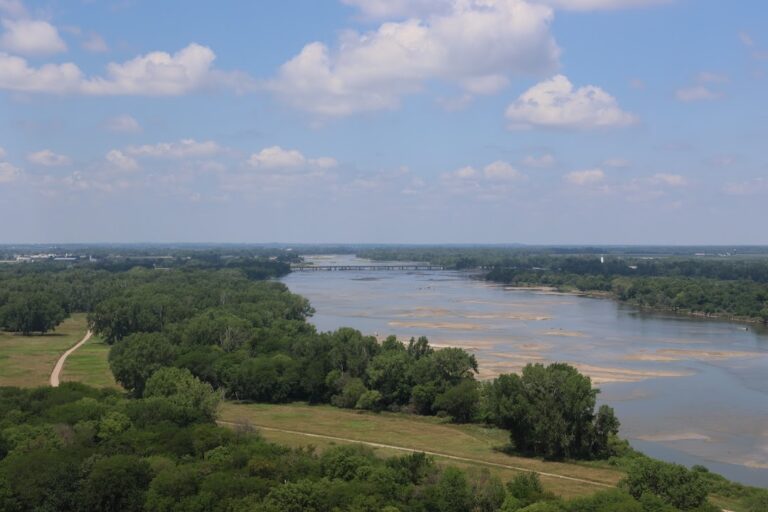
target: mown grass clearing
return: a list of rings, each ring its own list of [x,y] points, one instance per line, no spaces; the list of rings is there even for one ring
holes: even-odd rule
[[[284,430],[289,432],[261,429],[261,434],[271,441],[291,446],[315,445],[319,450],[344,442],[370,442],[435,453],[472,460],[459,460],[436,456],[437,461],[463,467],[486,467],[506,481],[520,471],[496,465],[509,466],[588,481],[583,482],[542,475],[542,481],[548,489],[564,497],[571,497],[591,494],[608,486],[616,485],[623,476],[622,472],[616,469],[591,467],[573,463],[547,462],[538,459],[510,456],[496,450],[507,443],[507,433],[501,430],[485,428],[479,425],[452,425],[433,418],[387,413],[376,414],[339,409],[331,406],[248,404],[227,402],[221,407],[220,420],[233,423]],[[386,455],[403,454],[400,450],[375,446],[376,451]],[[340,439],[327,439],[307,436],[302,433],[324,435]]]
[[[61,377],[61,382],[74,381],[95,387],[106,387],[121,388],[116,382],[109,366],[108,357],[110,346],[99,338],[94,336],[67,358]]]
[[[48,385],[49,377],[59,356],[82,339],[87,330],[86,314],[75,314],[59,325],[54,332],[43,335],[24,336],[14,333],[0,332],[0,386],[34,387]]]

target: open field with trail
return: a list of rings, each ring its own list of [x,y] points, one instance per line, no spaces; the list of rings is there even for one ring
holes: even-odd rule
[[[95,387],[112,387],[119,388],[109,367],[108,358],[110,346],[99,338],[94,336],[67,358],[61,377],[62,382],[74,381]]]
[[[434,453],[437,460],[464,467],[486,467],[506,481],[522,470],[526,470],[552,474],[554,476],[542,475],[542,481],[548,489],[564,497],[587,495],[618,483],[623,476],[621,470],[570,463],[546,462],[538,459],[510,456],[497,451],[508,442],[508,434],[504,431],[474,424],[460,425],[448,424],[437,418],[388,413],[369,413],[340,409],[329,406],[247,404],[228,402],[221,407],[219,421],[254,426],[266,439],[291,446],[313,445],[320,449],[347,441],[377,444]],[[401,449],[374,446],[375,450],[385,455],[403,454]],[[311,437],[305,433],[336,438]]]
[[[50,374],[61,354],[81,340],[87,331],[86,314],[75,314],[61,323],[55,331],[41,336],[24,336],[14,333],[0,332],[0,386],[34,387],[48,385]]]

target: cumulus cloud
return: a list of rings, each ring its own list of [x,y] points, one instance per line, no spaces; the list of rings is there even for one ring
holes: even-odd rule
[[[574,171],[569,173],[565,176],[565,180],[571,184],[583,186],[584,185],[590,185],[603,182],[605,178],[605,174],[603,170],[598,168],[592,169],[578,171]]]
[[[465,166],[449,172],[443,173],[441,177],[441,182],[444,191],[452,195],[458,195],[469,196],[480,201],[492,201],[503,200],[515,192],[518,183],[527,177],[507,162],[499,160],[491,163],[481,168],[476,168],[472,166]]]
[[[21,20],[13,20],[3,19],[2,24],[5,31],[0,38],[0,47],[7,51],[13,52],[17,54],[34,56],[43,55],[49,55],[63,52],[67,50],[67,46],[54,26],[45,21],[20,19]]]
[[[486,179],[500,181],[511,180],[515,180],[522,177],[521,173],[514,168],[511,164],[501,161],[496,161],[486,166],[483,170],[483,174]]]
[[[322,169],[327,169],[338,166],[338,162],[334,159],[329,157],[307,158],[298,150],[288,150],[278,146],[271,146],[251,155],[248,161],[249,165],[256,168],[276,170],[285,169],[285,170],[306,168],[311,167]]]
[[[16,180],[21,174],[21,170],[18,168],[7,162],[0,162],[0,184],[5,183],[9,183]]]
[[[694,79],[695,85],[679,88],[675,93],[675,97],[680,101],[685,102],[708,101],[716,100],[723,97],[723,93],[712,88],[712,84],[722,84],[729,81],[728,76],[723,74],[705,71],[697,73]]]
[[[762,194],[768,191],[768,180],[761,177],[741,182],[735,182],[726,184],[723,190],[727,195],[744,196]]]
[[[193,139],[183,139],[177,142],[164,142],[151,145],[131,146],[127,148],[125,152],[129,155],[136,157],[142,157],[172,159],[201,158],[213,156],[223,151],[223,148],[217,143],[211,140],[199,142]]]
[[[20,0],[0,0],[0,13],[4,13],[9,16],[18,18],[26,15],[26,10],[23,4]]]
[[[106,155],[107,162],[119,170],[130,171],[137,170],[139,166],[137,161],[119,150],[111,150]]]
[[[241,91],[251,87],[251,79],[240,73],[219,71],[213,68],[215,54],[210,48],[193,43],[173,54],[162,52],[152,52],[122,63],[109,63],[105,76],[87,78],[75,63],[45,64],[40,67],[31,67],[24,58],[0,53],[0,88],[19,91],[60,94],[113,95],[139,95],[172,96],[181,95],[209,88],[223,87]]]
[[[696,85],[696,86],[681,88],[676,91],[675,95],[678,100],[684,102],[707,101],[711,101],[716,100],[722,97],[722,93],[713,90],[703,85]]]
[[[682,187],[688,184],[687,180],[684,176],[675,174],[657,173],[649,179],[652,184],[674,187]]]
[[[141,127],[138,121],[130,115],[125,114],[123,115],[119,115],[108,119],[105,124],[105,127],[110,131],[118,133],[137,133],[141,131]]]
[[[674,0],[532,0],[549,5],[555,8],[566,10],[584,11],[601,10],[612,10],[625,8],[646,7],[668,3]]]
[[[412,17],[422,17],[436,13],[449,11],[452,4],[452,0],[340,0],[345,4],[358,9],[363,16],[369,19],[394,19]]]
[[[615,98],[600,88],[590,85],[576,89],[565,75],[556,75],[555,77],[531,87],[507,108],[506,115],[512,129],[525,129],[535,127],[541,127],[575,129],[587,129],[626,126],[636,122],[635,116],[622,110]]]
[[[422,17],[429,14],[442,13],[449,11],[454,1],[450,0],[340,0],[345,4],[358,9],[364,18],[371,19],[399,19],[411,17]],[[543,4],[557,9],[581,11],[600,10],[609,10],[625,8],[645,7],[669,3],[674,0],[530,0],[531,3]],[[499,0],[487,0],[485,4],[492,4]]]
[[[383,23],[375,30],[364,33],[349,30],[343,33],[336,47],[331,48],[318,41],[305,46],[300,53],[281,66],[276,77],[266,83],[266,87],[295,108],[323,116],[344,116],[359,112],[393,109],[398,107],[403,96],[422,91],[429,80],[441,80],[455,84],[468,93],[479,94],[493,93],[505,86],[510,78],[522,75],[539,75],[554,69],[558,62],[559,50],[549,30],[552,14],[551,8],[518,0],[452,0],[446,8],[420,18],[409,18],[404,21]],[[355,3],[375,10],[386,4]]]
[[[90,33],[81,43],[82,48],[90,52],[95,53],[103,53],[109,51],[109,48],[106,42],[100,34],[94,33]]]
[[[69,165],[71,163],[71,159],[65,155],[58,154],[48,149],[46,149],[39,151],[28,154],[26,159],[33,164],[50,167]]]
[[[554,156],[550,154],[544,154],[539,156],[533,155],[529,155],[524,158],[522,162],[525,166],[529,167],[538,168],[544,168],[551,167],[556,164],[556,160]]]

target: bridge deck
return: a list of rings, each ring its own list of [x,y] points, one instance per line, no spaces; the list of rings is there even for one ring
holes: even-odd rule
[[[297,271],[436,271],[445,270],[445,266],[435,265],[293,265],[290,270]]]

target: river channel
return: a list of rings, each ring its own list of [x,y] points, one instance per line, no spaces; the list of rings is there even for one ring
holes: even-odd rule
[[[308,298],[316,311],[311,321],[321,332],[347,326],[380,336],[394,334],[403,339],[425,334],[435,346],[459,346],[475,354],[481,367],[480,378],[490,378],[501,373],[519,371],[526,363],[564,361],[575,365],[601,389],[599,400],[614,407],[622,423],[621,435],[650,456],[690,465],[701,464],[735,481],[768,487],[768,333],[754,326],[645,313],[610,300],[555,293],[544,290],[522,290],[486,282],[466,272],[448,271],[309,271],[291,273],[281,280],[294,292]],[[320,256],[305,258],[317,264],[368,264],[372,262],[351,256]]]

